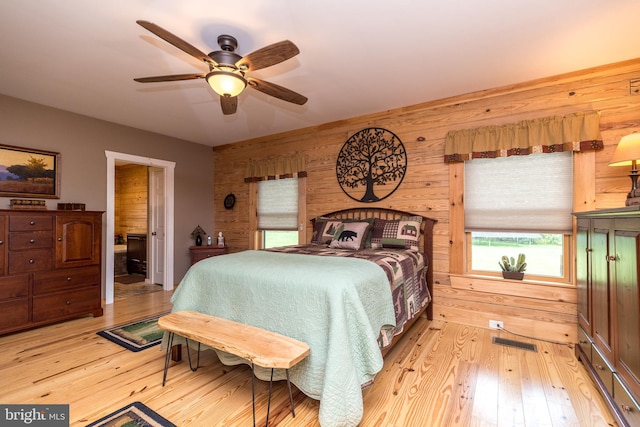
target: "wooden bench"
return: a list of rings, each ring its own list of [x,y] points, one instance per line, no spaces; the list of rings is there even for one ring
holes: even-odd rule
[[[265,368],[271,368],[271,373],[266,424],[268,425],[274,368],[285,369],[292,414],[295,418],[295,412],[288,370],[306,357],[311,352],[307,344],[286,336],[249,325],[192,311],[178,311],[159,318],[158,324],[160,328],[169,332],[163,379],[163,387],[166,381],[167,373],[175,333],[187,339],[187,351],[190,367],[194,372],[199,366],[199,353],[201,344],[238,356],[249,361],[252,368],[252,402],[254,426],[255,426],[255,393],[254,382],[256,365]],[[198,342],[198,356],[196,367],[192,366],[188,343],[189,339]]]

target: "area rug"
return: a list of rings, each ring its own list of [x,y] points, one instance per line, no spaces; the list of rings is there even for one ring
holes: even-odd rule
[[[164,333],[157,325],[158,318],[166,314],[165,313],[134,322],[97,332],[97,334],[132,351],[137,352],[156,345],[160,344]]]
[[[135,402],[110,414],[105,417],[86,426],[87,427],[114,427],[118,426],[135,427],[175,427],[177,426],[161,416],[141,402]]]
[[[138,274],[126,274],[124,275],[119,275],[114,277],[114,281],[125,285],[130,284],[143,282],[144,283],[146,278],[144,275]]]

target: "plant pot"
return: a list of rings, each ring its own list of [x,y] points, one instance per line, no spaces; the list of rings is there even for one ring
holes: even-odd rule
[[[523,272],[522,272],[502,271],[503,278],[507,279],[516,280],[523,280],[524,274]]]

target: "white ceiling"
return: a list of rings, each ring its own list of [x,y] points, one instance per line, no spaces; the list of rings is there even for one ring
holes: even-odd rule
[[[344,119],[476,91],[640,57],[640,0],[244,0],[240,2],[205,0],[0,0],[0,93],[92,117],[213,146]],[[304,94],[309,100],[303,107],[275,99],[250,88],[240,95],[237,114],[223,116],[218,97],[203,80],[143,84],[132,81],[134,77],[207,72],[207,66],[134,23],[137,19],[152,21],[206,53],[218,49],[217,35],[230,34],[238,39],[237,53],[244,55],[267,45],[286,39],[293,41],[302,52],[289,61],[249,74]]]

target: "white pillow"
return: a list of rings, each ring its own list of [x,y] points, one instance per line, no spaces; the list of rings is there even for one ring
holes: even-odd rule
[[[329,246],[331,248],[354,249],[359,249],[363,247],[366,235],[370,226],[369,222],[343,222],[338,226]]]

